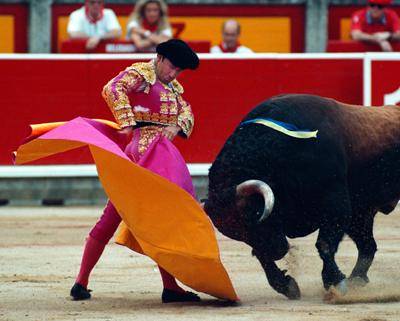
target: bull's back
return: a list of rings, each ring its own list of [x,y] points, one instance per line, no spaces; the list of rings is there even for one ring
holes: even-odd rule
[[[333,142],[341,142],[351,163],[376,157],[389,149],[399,147],[400,145],[400,108],[396,106],[366,107],[357,105],[351,105],[338,102],[332,99],[312,95],[292,94],[273,97],[258,106],[246,116],[246,120],[254,118],[265,117],[289,123],[301,129],[318,130],[320,136],[331,136]]]

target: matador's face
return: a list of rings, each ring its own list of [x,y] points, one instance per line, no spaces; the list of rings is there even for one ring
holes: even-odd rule
[[[165,84],[167,84],[174,80],[183,70],[180,68],[173,65],[169,59],[163,56],[159,55],[158,54],[155,63],[155,67],[156,75],[158,80]]]

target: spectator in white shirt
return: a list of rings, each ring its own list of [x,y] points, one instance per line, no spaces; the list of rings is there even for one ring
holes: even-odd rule
[[[87,38],[86,49],[91,50],[97,47],[97,46],[101,40],[118,39],[121,35],[121,27],[115,14],[111,9],[104,9],[104,0],[85,0],[85,5],[81,8],[72,12],[70,15],[67,30],[68,34],[70,38]]]
[[[127,38],[133,42],[136,47],[137,51],[144,52],[155,52],[156,46],[161,43],[166,41],[172,38],[172,29],[168,20],[168,11],[166,3],[162,0],[139,0],[136,4],[134,9],[129,18],[127,28]]]
[[[225,21],[222,26],[222,42],[218,45],[212,47],[210,52],[213,53],[254,53],[251,49],[240,44],[239,39],[241,28],[239,22],[233,19]]]

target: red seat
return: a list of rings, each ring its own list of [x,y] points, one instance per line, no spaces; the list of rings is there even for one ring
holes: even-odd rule
[[[87,50],[85,46],[86,42],[86,39],[69,39],[62,42],[60,48],[60,53],[131,53],[135,52],[135,48],[132,42],[123,40],[115,40],[101,41],[99,45],[93,50]]]
[[[192,49],[193,50],[198,53],[208,53],[210,52],[211,42],[207,40],[195,40],[197,41],[192,40],[188,40],[187,42],[188,44]]]
[[[380,47],[376,44],[371,44],[363,42],[355,41],[330,40],[329,40],[327,44],[327,47],[326,51],[329,52],[378,52],[382,51]],[[400,51],[400,43],[398,42],[394,42],[392,43],[391,43],[394,50],[395,51]]]
[[[99,45],[95,49],[90,51],[85,48],[86,39],[69,39],[62,42],[60,48],[60,53],[135,53],[135,47],[131,41],[121,40],[115,40],[101,41]],[[196,41],[186,41],[192,49],[198,53],[206,53],[210,52],[210,48],[211,44],[210,41],[204,40],[200,40]]]

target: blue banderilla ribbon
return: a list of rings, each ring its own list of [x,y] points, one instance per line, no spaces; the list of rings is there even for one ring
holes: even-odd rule
[[[295,125],[279,121],[269,118],[258,118],[246,121],[245,121],[240,124],[242,126],[253,124],[259,124],[263,125],[280,132],[284,134],[292,137],[304,139],[311,138],[316,138],[317,136],[318,130],[312,131],[313,130],[303,129],[301,130]]]

